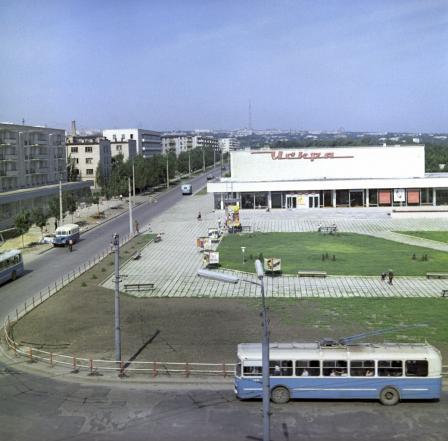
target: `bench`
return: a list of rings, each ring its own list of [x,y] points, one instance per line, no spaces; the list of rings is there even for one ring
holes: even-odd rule
[[[327,275],[328,274],[324,271],[298,271],[297,273],[298,277],[326,277]]]
[[[337,226],[335,225],[331,226],[320,226],[317,231],[323,234],[332,234],[337,233]]]
[[[441,294],[443,298],[444,297],[448,297],[448,289],[443,289]]]
[[[443,279],[448,278],[448,273],[443,273],[427,272],[426,275],[427,279],[435,278],[439,279]]]
[[[156,288],[155,287],[154,283],[139,283],[135,284],[125,284],[124,287],[125,291],[139,291],[144,290],[142,291],[149,290],[153,290]]]

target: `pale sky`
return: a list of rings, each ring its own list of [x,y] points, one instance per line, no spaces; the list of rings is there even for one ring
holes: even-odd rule
[[[448,0],[308,0],[262,0],[144,1],[0,0],[0,121],[21,122],[67,128],[73,118],[84,128],[140,127],[158,130],[208,128],[216,130],[248,127],[248,102],[252,103],[253,128],[332,130],[342,127],[354,131],[448,131]]]

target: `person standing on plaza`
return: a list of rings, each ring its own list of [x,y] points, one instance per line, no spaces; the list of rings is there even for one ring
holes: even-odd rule
[[[389,270],[388,275],[388,282],[391,286],[393,283],[394,274],[392,270]]]

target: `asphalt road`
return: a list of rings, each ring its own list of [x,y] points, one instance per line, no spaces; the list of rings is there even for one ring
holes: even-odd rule
[[[241,402],[235,399],[231,385],[212,387],[174,385],[128,385],[124,384],[104,385],[87,382],[76,383],[38,375],[19,369],[24,360],[0,362],[0,440],[32,441],[36,440],[57,441],[67,440],[130,441],[136,440],[157,441],[206,441],[261,440],[262,428],[261,401]],[[272,441],[308,440],[317,441],[388,441],[392,439],[412,441],[446,441],[448,431],[448,393],[444,392],[440,402],[406,402],[393,407],[385,407],[376,402],[298,401],[272,407]],[[0,310],[2,316],[70,270],[109,246],[112,234],[128,234],[128,216],[125,214],[85,234],[73,254],[64,249],[53,249],[27,265],[28,273],[13,283],[9,283],[0,288]],[[134,217],[143,225],[149,223],[153,217],[183,198],[178,187],[159,197],[156,204],[146,203],[136,208]],[[205,183],[205,176],[191,180],[196,189]]]
[[[55,281],[60,281],[62,275],[64,275],[83,264],[91,258],[109,247],[113,236],[116,232],[121,236],[127,235],[129,231],[129,216],[127,212],[81,235],[81,241],[74,246],[74,251],[70,254],[67,248],[53,248],[27,263],[25,259],[26,274],[15,281],[0,286],[0,319],[2,324],[7,314],[39,292],[46,289],[49,285],[53,285]],[[182,196],[179,185],[159,195],[156,203],[144,203],[134,208],[133,213],[133,219],[138,221],[141,227],[149,223],[153,217],[172,206],[182,198],[192,196]],[[198,190],[207,183],[205,174],[187,181],[193,185],[193,192]],[[208,171],[207,175],[219,173],[219,167],[213,171]],[[197,213],[190,213],[191,217],[196,217]]]
[[[152,441],[206,441],[261,440],[262,428],[261,401],[240,402],[234,398],[232,388],[210,390],[201,390],[201,386],[188,390],[176,386],[163,390],[146,386],[109,386],[69,383],[3,368],[0,377],[0,439],[27,441],[41,440],[52,441],[70,440],[127,441],[139,440]],[[441,401],[424,403],[405,402],[393,407],[385,407],[377,402],[307,401],[296,401],[283,405],[272,405],[272,441],[348,441],[352,440],[375,441],[403,440],[410,441],[446,441],[448,430],[448,394],[444,393]]]

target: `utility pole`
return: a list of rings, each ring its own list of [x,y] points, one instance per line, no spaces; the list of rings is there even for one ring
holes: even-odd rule
[[[128,181],[128,185],[129,203],[129,221],[130,235],[134,234],[133,233],[133,228],[132,209],[132,203],[131,184],[131,179],[129,176]]]
[[[133,203],[135,203],[135,169],[134,162],[133,160],[132,166],[133,182]]]
[[[63,222],[63,211],[62,192],[62,182],[60,179],[59,184],[59,212],[60,210],[59,217],[59,222],[60,222],[59,226],[62,226]]]
[[[263,281],[264,273],[263,268],[260,260],[257,260],[255,264],[260,287],[261,287],[262,303],[263,336],[262,343],[262,388],[263,392],[262,396],[263,400],[263,441],[270,441],[270,384],[269,360],[270,356],[269,351],[270,351],[269,342],[269,328],[268,315],[265,300],[264,279]]]
[[[113,237],[113,243],[115,255],[115,359],[121,374],[121,338],[120,315],[120,295],[119,286],[120,282],[119,269],[119,235],[115,234]]]
[[[189,165],[189,175],[191,175],[191,152],[189,149],[188,153]]]
[[[203,145],[202,149],[203,159],[203,171],[204,173],[206,169],[205,164],[205,149]]]
[[[166,169],[166,173],[167,185],[167,189],[169,189],[169,154],[167,150],[167,154]]]

